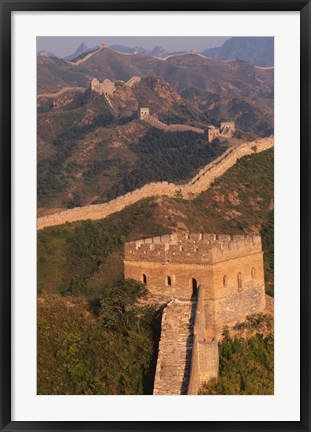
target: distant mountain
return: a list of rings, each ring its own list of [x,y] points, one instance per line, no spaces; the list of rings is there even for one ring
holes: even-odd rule
[[[40,56],[55,57],[57,57],[54,53],[47,51],[42,50],[38,52],[37,55]]]
[[[42,53],[37,56],[37,74],[38,72],[37,87],[38,93],[52,92],[56,92],[65,87],[71,86],[80,87],[87,87],[90,78],[84,74],[79,72],[76,67],[62,59],[55,57],[49,57],[46,53]]]
[[[164,58],[165,57],[169,55],[169,54],[164,48],[160,46],[156,46],[153,50],[149,51],[149,55],[156,57]]]
[[[264,67],[274,66],[274,41],[273,37],[233,37],[225,42],[223,46],[215,48],[206,49],[203,53],[206,56],[222,60],[231,60],[235,59],[245,61],[257,66]]]
[[[117,44],[113,44],[115,45],[111,45],[110,48],[122,53],[131,53],[133,49],[126,46],[121,45]]]
[[[38,59],[38,92],[54,86],[56,92],[60,87],[71,86],[86,86],[91,78],[95,77],[101,80],[108,78],[114,81],[119,80],[127,81],[134,76],[157,76],[162,78],[170,84],[178,91],[191,87],[203,89],[215,93],[221,93],[233,96],[239,96],[269,98],[273,98],[273,70],[259,69],[248,63],[239,61],[225,62],[205,57],[196,53],[188,53],[168,56],[167,60],[141,54],[133,55],[125,55],[107,47],[103,47],[90,55],[80,58],[78,66],[63,61],[57,61]]]
[[[141,54],[148,55],[154,57],[158,57],[162,58],[167,57],[170,53],[167,52],[163,47],[159,46],[154,47],[152,50],[148,50],[142,47],[137,47],[131,48],[121,45],[111,45],[110,48],[117,51],[124,53]]]
[[[91,48],[89,48],[84,42],[79,45],[79,46],[72,54],[65,57],[64,56],[64,60],[69,61],[70,61],[76,58],[82,54],[85,53],[87,53],[95,49],[95,47]]]

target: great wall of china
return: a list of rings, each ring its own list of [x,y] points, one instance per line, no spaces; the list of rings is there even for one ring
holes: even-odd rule
[[[83,93],[85,92],[85,88],[83,87],[63,87],[62,89],[57,92],[53,93],[42,93],[37,95],[38,98],[44,98],[42,97],[49,98],[54,98],[60,96],[65,93],[68,92],[78,92]]]
[[[266,303],[262,244],[260,236],[173,232],[172,234],[142,239],[126,243],[124,249],[124,279],[134,279],[145,284],[153,301],[164,306],[161,323],[161,330],[154,383],[153,394],[158,395],[198,394],[202,384],[213,378],[217,379],[219,362],[218,343],[222,338],[224,327],[233,328],[239,323],[243,322],[248,315],[266,313]]]
[[[151,125],[159,129],[163,130],[167,132],[184,131],[192,131],[200,134],[204,134],[204,129],[184,124],[166,124],[160,121],[157,117],[150,115],[143,120],[147,122]]]
[[[143,199],[148,198],[165,195],[171,197],[178,195],[188,199],[192,199],[203,191],[208,189],[212,182],[217,178],[222,175],[231,167],[235,164],[237,160],[247,155],[266,150],[274,146],[274,136],[258,139],[254,141],[243,143],[235,147],[231,147],[220,156],[200,170],[188,183],[182,184],[177,184],[165,182],[156,182],[147,184],[144,186],[110,201],[106,203],[75,208],[38,218],[37,225],[38,230],[48,227],[89,219],[94,220],[102,219],[127,207]]]

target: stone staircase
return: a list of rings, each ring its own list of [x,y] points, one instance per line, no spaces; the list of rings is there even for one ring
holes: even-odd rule
[[[196,302],[173,300],[166,307],[163,312],[161,328],[161,334],[153,394],[156,395],[180,395],[187,394],[190,372],[193,338],[193,329],[196,306]]]

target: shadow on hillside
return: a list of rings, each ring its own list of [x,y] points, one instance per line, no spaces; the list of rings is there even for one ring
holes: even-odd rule
[[[156,314],[152,323],[153,348],[153,354],[150,362],[149,367],[143,379],[143,395],[152,395],[153,393],[154,382],[158,355],[160,337],[161,333],[161,324],[163,311],[166,306],[166,303],[158,310]]]
[[[184,374],[182,382],[181,391],[181,395],[187,395],[190,375],[192,355],[193,337],[194,323],[196,310],[197,306],[197,302],[196,299],[192,299],[191,313],[188,327],[189,331],[189,335],[187,339],[186,346],[186,354]]]

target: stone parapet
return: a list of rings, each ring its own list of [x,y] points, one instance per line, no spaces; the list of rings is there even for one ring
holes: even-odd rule
[[[190,234],[180,233],[158,237],[149,238],[127,243],[125,245],[125,261],[146,262],[163,262],[167,261],[171,263],[198,264],[211,264],[247,255],[258,252],[261,252],[262,248],[260,236],[228,235],[222,235],[195,233]]]
[[[206,340],[205,328],[206,322],[205,322],[203,298],[202,293],[202,288],[199,288],[196,312],[193,333],[193,344],[191,360],[191,364],[187,395],[194,395],[198,394],[200,388],[204,382],[208,382],[210,379],[218,377],[219,361],[218,342],[214,337],[210,340]]]
[[[153,393],[155,395],[176,395],[187,394],[189,380],[191,356],[193,339],[193,326],[194,314],[196,303],[188,301],[180,301],[176,299],[167,304],[163,312],[161,327],[161,333]]]

